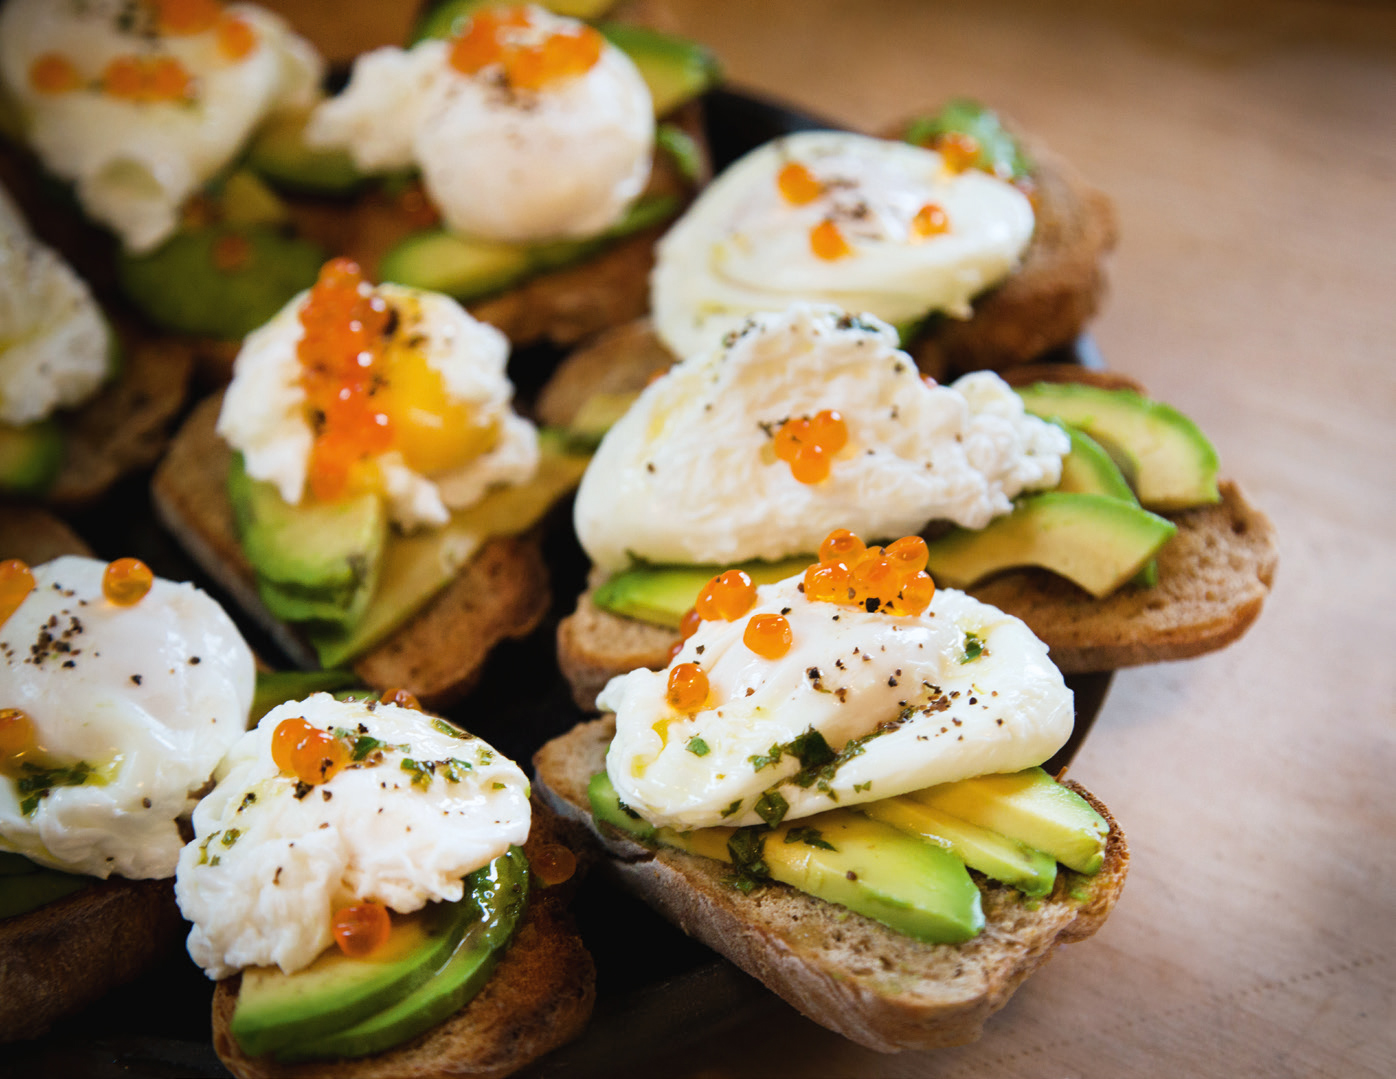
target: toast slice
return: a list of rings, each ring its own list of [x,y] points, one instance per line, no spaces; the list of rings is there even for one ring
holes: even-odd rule
[[[1273,525],[1233,482],[1221,482],[1222,501],[1171,515],[1179,530],[1158,555],[1159,583],[1151,588],[1127,586],[1099,601],[1059,576],[1038,569],[1010,570],[969,590],[972,595],[1022,619],[1050,647],[1052,660],[1064,673],[1081,673],[1196,656],[1223,647],[1240,637],[1257,618],[1274,577],[1278,554]],[[558,660],[581,708],[594,711],[596,695],[611,677],[642,666],[657,669],[666,666],[678,632],[608,613],[593,605],[589,589],[558,629]],[[540,398],[537,410],[543,422],[566,427],[592,394],[637,392],[655,372],[664,370],[666,353],[646,322],[613,329],[567,359]],[[1084,382],[1106,388],[1141,388],[1128,376],[1063,364],[1036,364],[1009,371],[1007,381],[1020,385],[1041,380]]]
[[[18,559],[33,567],[64,555],[74,554],[91,556],[91,549],[68,525],[44,509],[32,505],[0,503],[0,560]]]
[[[479,677],[488,652],[502,640],[527,636],[542,620],[549,602],[548,577],[536,533],[491,539],[440,593],[393,635],[356,659],[353,670],[372,688],[407,688],[429,707],[439,708],[465,694]],[[200,402],[173,440],[153,479],[152,492],[157,515],[206,572],[299,664],[311,668],[319,666],[313,651],[298,631],[273,616],[258,598],[254,573],[239,544],[225,484],[232,452],[215,431],[221,396]]]
[[[223,1062],[239,1079],[330,1079],[417,1079],[440,1076],[463,1076],[484,1079],[508,1075],[579,1034],[590,1015],[595,1000],[595,967],[577,933],[566,904],[575,888],[575,880],[543,889],[535,880],[519,931],[482,991],[450,1019],[392,1050],[366,1057],[282,1064],[269,1057],[248,1058],[228,1031],[238,996],[240,975],[218,983],[212,1009],[214,1048]],[[531,859],[544,845],[566,844],[571,833],[535,797],[532,829],[523,850]]]
[[[870,1049],[887,1052],[961,1045],[978,1039],[986,1019],[1005,1004],[1019,984],[1050,957],[1056,945],[1086,939],[1101,926],[1122,890],[1130,858],[1123,834],[1104,805],[1072,783],[1110,825],[1103,868],[1092,878],[1061,870],[1052,894],[1032,902],[1010,887],[978,878],[987,925],[975,939],[961,945],[930,945],[917,942],[860,915],[779,884],[768,884],[746,894],[725,883],[726,865],[669,848],[650,849],[591,819],[586,789],[590,776],[603,769],[605,752],[614,734],[614,716],[581,724],[543,746],[535,756],[535,792],[568,820],[589,826],[608,857],[607,872],[681,927],[763,982],[809,1018]]]

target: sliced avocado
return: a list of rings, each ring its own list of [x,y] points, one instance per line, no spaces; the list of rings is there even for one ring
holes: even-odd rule
[[[927,569],[937,583],[965,589],[992,574],[1012,567],[1039,566],[1068,578],[1099,599],[1132,579],[1176,532],[1175,524],[1127,502],[1104,495],[1048,492],[1021,498],[1012,511],[977,531],[957,528],[928,543],[930,554]]]
[[[271,319],[295,294],[313,285],[327,254],[307,240],[286,236],[266,225],[240,227],[216,226],[183,229],[155,251],[137,256],[124,253],[118,258],[118,280],[131,302],[156,325],[176,332],[238,340]]]
[[[70,874],[38,865],[21,856],[7,853],[0,853],[5,862],[0,867],[0,919],[26,913],[96,883],[95,879],[84,875]]]
[[[525,484],[495,489],[475,506],[453,513],[450,523],[409,536],[392,535],[383,553],[376,591],[361,618],[346,628],[313,627],[308,634],[323,667],[339,667],[382,640],[405,622],[454,578],[460,569],[490,537],[521,534],[540,520],[557,500],[575,487],[586,467],[587,457],[570,454],[553,440],[540,439],[540,459],[537,473]]]
[[[253,726],[271,709],[287,701],[300,700],[316,692],[335,692],[360,685],[360,680],[351,670],[322,670],[314,671],[257,672],[253,700],[248,725]]]
[[[676,124],[662,121],[656,128],[655,138],[657,147],[667,154],[682,178],[690,185],[698,184],[704,173],[705,160],[703,150],[693,136]]]
[[[629,409],[638,396],[638,392],[625,392],[619,393],[597,392],[585,399],[565,431],[569,444],[591,450],[596,448],[609,430]]]
[[[1107,495],[1137,505],[1138,501],[1123,474],[1107,451],[1082,431],[1068,424],[1056,421],[1068,434],[1071,441],[1070,453],[1062,459],[1062,477],[1055,490],[1067,493],[1091,493]],[[1143,587],[1151,587],[1158,582],[1157,560],[1151,559],[1135,575],[1130,582]]]
[[[835,810],[784,824],[773,830],[717,828],[680,832],[667,828],[653,830],[652,840],[696,854],[726,861],[867,916],[917,940],[933,943],[959,943],[976,936],[984,924],[980,894],[960,859],[943,848],[856,813]],[[588,788],[596,816],[644,838],[637,828],[618,822],[629,819],[605,773],[598,774]]]
[[[650,841],[655,837],[656,829],[621,802],[607,773],[603,771],[595,774],[588,783],[588,798],[593,815],[597,820],[611,825],[632,835],[640,841]]]
[[[527,903],[529,867],[520,848],[512,847],[509,852],[466,878],[466,895],[462,902],[472,904],[480,915],[466,929],[452,955],[429,979],[382,1011],[325,1037],[288,1046],[277,1052],[277,1059],[285,1061],[325,1058],[356,1058],[400,1044],[433,1026],[459,1010],[484,987],[514,933]]]
[[[1014,887],[1031,896],[1050,894],[1056,877],[1056,861],[1051,856],[994,832],[963,821],[907,797],[894,797],[859,805],[858,810],[875,819],[952,851],[969,867]]]
[[[603,23],[598,28],[611,43],[626,53],[635,64],[649,89],[656,117],[665,116],[682,104],[702,94],[719,81],[721,70],[715,55],[705,47],[694,42],[639,26],[619,23]]]
[[[248,149],[246,165],[276,186],[290,191],[329,195],[345,195],[357,189],[367,178],[356,167],[350,154],[345,150],[312,148],[304,141],[304,130],[309,114],[307,110],[281,113],[267,121],[257,133]]]
[[[385,1009],[429,979],[450,958],[469,925],[479,916],[475,903],[465,899],[453,904],[431,904],[420,913],[395,919],[388,941],[369,958],[351,958],[335,947],[329,948],[309,966],[289,976],[276,967],[255,967],[244,970],[230,1031],[245,1053],[253,1057],[303,1044],[351,1026]]]
[[[1130,390],[1109,390],[1083,384],[1042,382],[1016,389],[1029,412],[1044,417],[1055,417],[1081,429],[1112,453],[1132,485],[1141,504],[1151,510],[1165,512],[1220,501],[1217,484],[1218,458],[1214,447],[1191,420],[1170,406],[1148,399]]]
[[[903,140],[917,145],[931,147],[939,137],[952,133],[970,136],[979,146],[972,166],[1006,179],[1021,179],[1031,175],[1034,165],[1015,137],[1004,128],[996,113],[978,102],[968,99],[956,99],[947,103],[938,113],[913,120],[903,135]]]
[[[260,596],[274,614],[288,621],[324,621],[348,625],[361,617],[372,595],[380,569],[387,532],[387,516],[382,498],[372,493],[334,501],[306,501],[294,506],[284,502],[274,485],[247,476],[241,455],[235,455],[229,470],[228,491],[242,548],[257,574]]]
[[[693,607],[699,593],[710,579],[728,569],[744,570],[756,584],[770,584],[801,572],[815,560],[809,557],[798,557],[774,563],[752,561],[733,566],[640,566],[613,576],[593,591],[592,600],[597,607],[628,618],[677,629],[685,613]]]
[[[629,207],[622,219],[598,237],[533,244],[514,244],[470,238],[442,229],[426,230],[407,236],[382,256],[379,270],[382,280],[445,293],[461,301],[473,300],[503,290],[531,276],[579,262],[607,246],[611,241],[665,220],[678,210],[678,200],[672,196],[644,196]]]
[[[13,426],[0,423],[0,492],[27,495],[43,493],[53,481],[61,469],[65,454],[65,444],[61,429],[56,421],[49,419],[22,426]]]
[[[288,207],[255,172],[245,169],[237,169],[223,181],[219,194],[219,202],[222,212],[222,221],[228,225],[238,227],[257,225],[281,225],[289,220],[290,214]]]
[[[1001,834],[1043,852],[1072,869],[1088,875],[1096,873],[1103,863],[1105,842],[1109,831],[1107,823],[1079,794],[1060,784],[1039,767],[1015,773],[988,775],[929,788],[907,796],[913,800],[960,819]]]

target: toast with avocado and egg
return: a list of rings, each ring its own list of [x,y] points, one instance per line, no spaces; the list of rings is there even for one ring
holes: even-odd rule
[[[352,666],[363,680],[376,688],[401,687],[436,705],[465,693],[495,643],[531,632],[545,612],[549,593],[535,525],[575,485],[587,459],[514,413],[505,368],[508,342],[495,328],[475,321],[447,296],[391,285],[369,288],[356,265],[340,259],[327,265],[316,287],[247,339],[227,395],[201,403],[176,437],[153,482],[156,511],[187,549],[302,666]]]
[[[529,784],[518,766],[469,733],[422,713],[410,699],[340,700],[318,694],[274,708],[226,754],[218,786],[200,803],[193,820],[195,836],[181,854],[175,889],[191,924],[189,954],[218,984],[213,1005],[214,1045],[223,1061],[238,1076],[507,1074],[577,1034],[591,1011],[595,972],[565,910],[577,862],[548,809],[530,805]]]
[[[881,139],[843,131],[802,131],[759,146],[722,172],[660,242],[651,293],[654,328],[664,346],[680,358],[715,345],[757,312],[781,310],[793,302],[832,303],[846,310],[870,313],[894,325],[923,370],[940,378],[953,371],[1011,367],[1074,341],[1096,308],[1104,286],[1103,260],[1115,243],[1114,216],[1108,201],[1047,151],[1030,153],[986,108],[960,100]]]
[[[957,592],[934,589],[924,572],[925,542],[909,536],[888,547],[889,566],[848,533],[832,535],[833,550],[807,572],[764,587],[723,578],[700,606],[701,619],[666,671],[637,670],[611,681],[601,699],[605,716],[548,743],[534,756],[536,788],[549,805],[595,832],[613,875],[679,924],[761,980],[811,1018],[868,1047],[886,1052],[966,1043],[1057,943],[1082,939],[1098,929],[1123,887],[1128,858],[1123,834],[1100,803],[1035,767],[1064,743],[1072,728],[1072,697],[1041,644],[1020,621]],[[825,587],[844,561],[855,565],[855,588]]]
[[[1232,482],[1217,483],[1215,453],[1186,418],[1127,389],[1119,378],[1061,365],[1027,368],[1013,380],[1066,381],[1063,391],[1022,389],[1025,412],[1072,420],[1058,481],[1026,490],[977,530],[931,531],[931,573],[938,583],[964,588],[1025,620],[1051,646],[1054,663],[1070,673],[1194,656],[1230,643],[1255,621],[1277,562],[1273,527]],[[827,481],[797,487],[769,445],[790,411],[817,413],[824,404],[840,403],[850,425],[852,397],[826,393],[826,377],[861,369],[879,343],[852,322],[802,330],[810,345],[847,335],[870,341],[856,365],[813,373],[806,388],[771,389],[786,378],[780,357],[696,360],[702,370],[729,371],[735,363],[768,364],[769,385],[762,389],[770,416],[738,416],[720,432],[707,427],[745,392],[733,381],[716,391],[693,389],[693,404],[672,400],[673,414],[662,425],[652,404],[650,432],[659,432],[635,461],[611,466],[601,494],[612,501],[648,492],[603,543],[609,564],[593,572],[592,586],[559,628],[559,660],[584,709],[610,677],[638,666],[663,667],[679,637],[680,622],[705,582],[734,563],[760,583],[793,571],[783,559],[802,554],[792,546],[792,529],[827,496],[834,510],[867,515],[860,489],[841,490]],[[641,388],[668,364],[667,355],[642,328],[615,330],[567,360],[538,402],[539,418],[594,443],[626,412]],[[867,480],[866,491],[883,491],[909,458],[907,423],[925,392],[887,349],[876,377],[900,388],[895,422],[892,398],[859,407],[884,416],[885,433],[868,428],[850,439],[863,449],[901,444],[904,455]],[[706,496],[741,502],[747,532],[766,547],[700,551],[694,538],[709,525],[687,520],[693,513],[720,522],[722,513],[702,510]],[[689,426],[718,455],[729,477],[690,477],[682,460],[657,458],[674,428]],[[678,471],[683,490],[718,491],[653,513],[664,479]],[[900,529],[925,526],[897,495],[880,512],[907,515]],[[684,541],[648,535],[674,521]],[[770,519],[777,492],[789,504],[781,521]],[[1142,492],[1138,501],[1117,463],[1117,457]],[[991,413],[1012,403],[996,391]],[[790,393],[804,394],[799,405],[780,405]],[[1071,383],[1089,395],[1084,410]],[[710,454],[693,445],[689,461]],[[945,454],[922,447],[933,463]],[[1111,445],[1113,458],[1090,434]],[[737,339],[731,349],[754,349]],[[1163,456],[1137,448],[1152,444]]]

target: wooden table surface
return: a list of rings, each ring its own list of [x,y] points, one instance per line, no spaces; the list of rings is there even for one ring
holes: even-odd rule
[[[1134,857],[1129,885],[1109,924],[1091,941],[1067,947],[992,1020],[982,1041],[961,1049],[887,1057],[866,1052],[788,1011],[685,1048],[654,1073],[687,1077],[804,1076],[1209,1076],[1390,1076],[1396,1073],[1396,799],[1396,570],[1392,555],[1396,510],[1396,11],[1371,3],[1160,4],[815,0],[668,0],[645,5],[656,23],[712,45],[734,85],[778,96],[854,127],[871,129],[954,94],[990,101],[1065,155],[1115,199],[1123,226],[1108,303],[1092,332],[1108,360],[1193,416],[1217,443],[1225,468],[1276,521],[1283,549],[1277,585],[1257,626],[1239,644],[1208,658],[1122,672],[1072,773],[1105,798],[1127,830]],[[333,52],[395,38],[411,5],[367,5],[363,22],[346,21],[339,0],[303,0],[300,24]]]

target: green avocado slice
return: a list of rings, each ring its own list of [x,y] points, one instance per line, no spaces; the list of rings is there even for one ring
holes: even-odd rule
[[[61,469],[65,454],[65,440],[60,427],[56,421],[49,419],[21,426],[0,423],[0,492],[21,495],[40,494],[48,488]]]
[[[96,879],[87,875],[72,874],[41,866],[18,854],[0,851],[0,919],[26,913],[97,883]]]
[[[712,577],[729,569],[738,569],[747,573],[755,584],[767,584],[782,580],[806,569],[814,559],[807,557],[798,557],[778,562],[747,562],[734,566],[642,566],[614,575],[593,591],[592,600],[596,606],[616,614],[675,629],[679,628],[684,615],[694,604],[699,593]]]
[[[332,196],[350,194],[365,182],[366,176],[359,171],[348,151],[337,149],[320,149],[306,145],[304,131],[309,112],[297,111],[283,113],[271,118],[260,128],[249,147],[246,160],[247,166],[277,187],[290,191]]]

